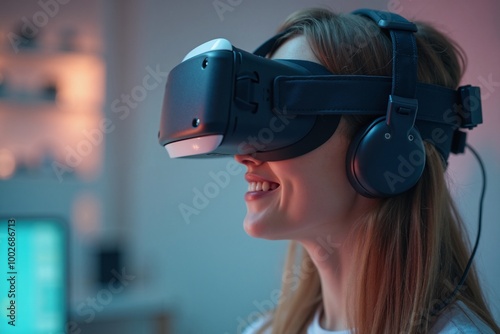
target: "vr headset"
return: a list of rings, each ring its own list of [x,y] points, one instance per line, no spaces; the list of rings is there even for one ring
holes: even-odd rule
[[[397,195],[411,188],[419,180],[425,165],[425,152],[423,141],[432,142],[446,162],[450,153],[463,153],[467,136],[460,129],[473,127],[483,122],[479,87],[463,86],[455,90],[440,86],[417,82],[416,25],[396,14],[366,9],[352,12],[375,21],[380,28],[390,33],[393,47],[392,77],[356,75],[335,75],[319,64],[307,61],[265,58],[286,31],[268,40],[253,53],[236,48],[227,39],[216,39],[205,43],[189,52],[180,64],[171,70],[167,79],[158,140],[166,149],[171,158],[186,157],[207,157],[249,154],[262,161],[275,161],[293,158],[314,150],[330,138],[335,131],[342,115],[374,115],[376,120],[357,134],[350,146],[346,161],[346,168],[349,179],[357,191],[368,197],[385,197]]]

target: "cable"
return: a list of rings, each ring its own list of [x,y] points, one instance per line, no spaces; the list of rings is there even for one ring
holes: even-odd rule
[[[459,282],[453,291],[439,308],[435,311],[431,312],[432,314],[436,314],[447,306],[456,296],[464,284],[471,267],[474,258],[478,247],[481,233],[482,225],[482,215],[483,211],[484,199],[486,191],[486,173],[485,169],[484,164],[477,151],[468,144],[466,146],[472,153],[478,162],[481,169],[482,178],[483,182],[481,192],[479,203],[479,207],[478,224],[476,240],[472,251],[470,257]]]

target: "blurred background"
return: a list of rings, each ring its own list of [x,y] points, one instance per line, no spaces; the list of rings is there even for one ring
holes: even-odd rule
[[[469,134],[469,142],[479,150],[486,164],[489,179],[483,219],[483,235],[475,262],[486,294],[495,317],[500,322],[499,206],[500,192],[500,132],[500,66],[500,23],[496,17],[500,10],[499,1],[364,0],[341,1],[297,0],[209,0],[162,1],[158,0],[41,0],[36,1],[1,1],[0,6],[0,214],[6,227],[8,217],[18,220],[18,240],[55,240],[35,243],[31,253],[19,251],[18,258],[30,266],[38,259],[31,254],[40,254],[57,269],[51,274],[33,274],[27,282],[47,288],[47,276],[52,283],[50,293],[61,295],[48,300],[42,295],[36,303],[48,314],[65,308],[59,300],[67,300],[69,318],[64,327],[19,317],[18,322],[32,325],[30,334],[41,328],[53,333],[238,333],[259,315],[275,306],[275,296],[281,285],[281,273],[287,243],[252,239],[244,233],[241,223],[245,214],[243,169],[236,167],[230,158],[207,161],[170,160],[156,140],[166,75],[194,47],[217,36],[227,38],[237,47],[251,51],[273,34],[280,23],[293,11],[306,7],[319,6],[342,12],[364,7],[395,11],[410,19],[430,22],[456,40],[468,54],[468,66],[464,81],[482,88],[484,124]],[[478,165],[470,153],[451,158],[448,176],[473,243],[476,231],[481,178]],[[21,232],[42,224],[55,226],[29,232]],[[2,308],[9,302],[2,296]]]

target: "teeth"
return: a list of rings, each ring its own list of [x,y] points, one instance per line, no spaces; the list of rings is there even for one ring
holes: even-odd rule
[[[262,191],[268,191],[270,189],[270,185],[269,182],[263,182],[262,185]]]
[[[278,184],[269,182],[268,181],[265,181],[261,182],[250,182],[249,184],[248,191],[267,191],[276,189],[278,186]]]

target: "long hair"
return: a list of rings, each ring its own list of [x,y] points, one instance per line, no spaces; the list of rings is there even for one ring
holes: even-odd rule
[[[398,196],[381,200],[381,204],[355,225],[349,241],[354,245],[353,258],[357,260],[349,280],[347,306],[350,327],[355,329],[357,334],[376,333],[426,333],[439,313],[443,301],[455,288],[466,266],[470,252],[461,219],[447,187],[443,159],[432,144],[425,143],[426,163],[422,177],[413,188]],[[392,47],[390,39],[370,20],[354,14],[336,14],[323,9],[309,9],[295,13],[285,21],[279,30],[288,32],[277,45],[298,34],[305,35],[316,58],[334,74],[382,75],[390,76],[392,69]],[[465,65],[465,57],[457,45],[429,25],[419,23],[416,35],[419,59],[418,68],[418,81],[441,85],[455,89],[459,84]],[[322,301],[321,286],[318,273],[315,269],[303,275],[298,285],[284,278],[281,299],[267,325],[272,327],[273,334],[303,334]],[[475,271],[472,267],[456,298],[460,300],[496,331],[500,332],[489,311],[482,294]],[[310,267],[311,257],[297,242],[291,241],[285,272],[289,272],[300,255],[302,263],[300,267]],[[347,137],[352,138],[356,131],[373,119],[366,116],[343,116],[348,124]]]

